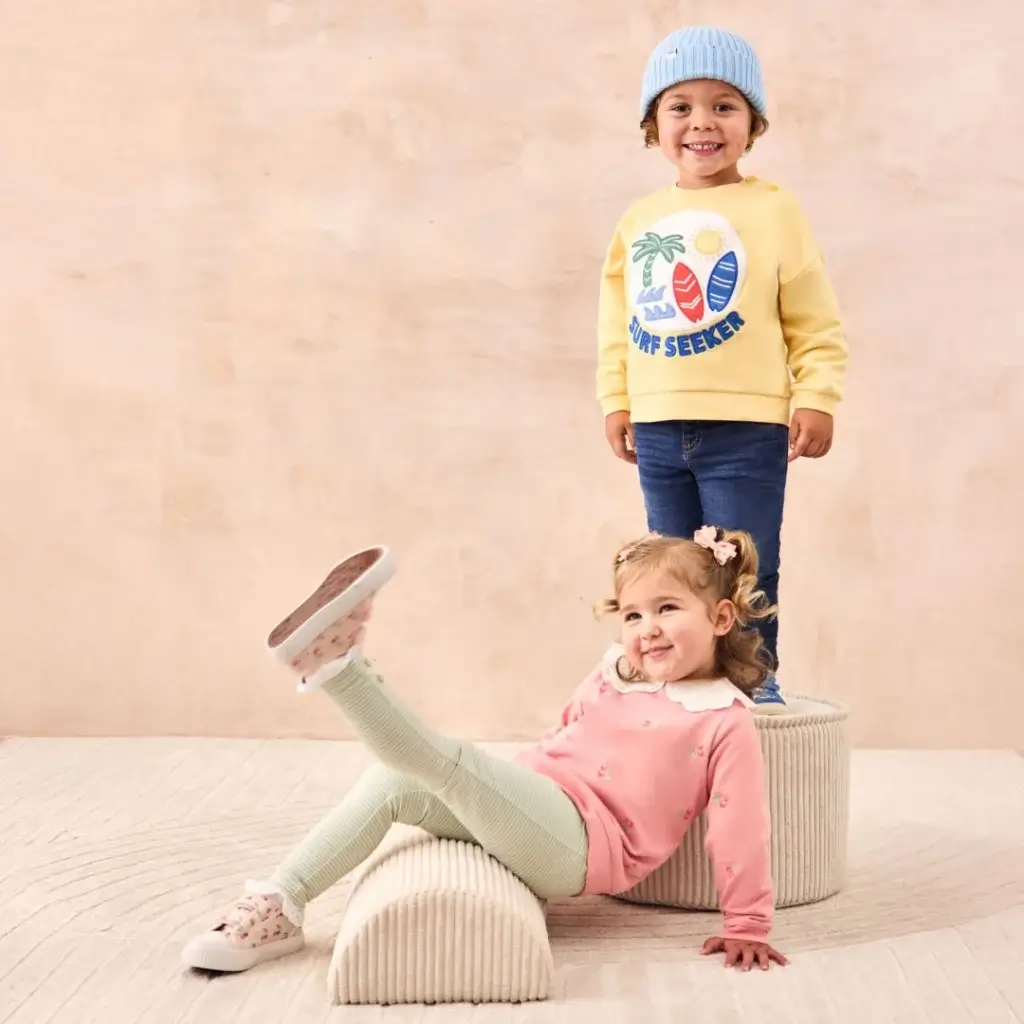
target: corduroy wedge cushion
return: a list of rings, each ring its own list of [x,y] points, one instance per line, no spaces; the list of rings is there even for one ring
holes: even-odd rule
[[[762,746],[772,826],[772,858],[776,908],[817,902],[837,893],[845,882],[848,831],[850,746],[848,732],[848,709],[839,704],[821,699],[786,694],[787,712],[774,715],[754,715]],[[718,909],[711,863],[705,851],[706,819],[702,813],[670,860],[633,888],[617,897],[626,901],[701,910]]]
[[[396,829],[356,877],[343,916],[329,971],[328,988],[333,1003],[352,1004],[523,1002],[548,998],[554,971],[543,905],[524,883],[476,845]]]

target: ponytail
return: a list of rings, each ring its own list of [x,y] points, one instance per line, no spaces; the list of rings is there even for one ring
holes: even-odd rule
[[[713,572],[711,581],[721,598],[729,600],[735,607],[736,618],[730,631],[719,639],[716,653],[717,669],[748,695],[763,685],[771,670],[762,637],[752,626],[758,621],[774,615],[777,609],[770,605],[766,596],[757,586],[759,561],[756,545],[751,535],[744,531],[725,531],[715,528],[717,545],[731,545],[736,554],[721,565],[712,551]]]

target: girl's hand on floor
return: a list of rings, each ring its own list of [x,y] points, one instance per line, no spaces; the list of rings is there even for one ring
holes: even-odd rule
[[[724,939],[720,937],[710,937],[704,944],[701,951],[702,955],[710,955],[725,952],[725,967],[734,967],[743,971],[748,971],[756,964],[762,970],[768,970],[772,962],[782,966],[788,965],[789,961],[785,956],[766,943],[743,940]]]
[[[605,420],[606,439],[617,457],[631,463],[636,463],[636,457],[633,428],[629,412],[622,411],[609,414]]]
[[[827,454],[832,445],[834,421],[831,415],[816,410],[806,409],[798,409],[793,414],[790,425],[790,443],[789,462],[801,457],[820,458]]]

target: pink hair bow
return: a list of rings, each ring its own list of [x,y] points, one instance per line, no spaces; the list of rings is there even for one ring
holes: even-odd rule
[[[717,538],[718,530],[712,526],[703,526],[694,533],[694,541],[700,546],[710,550],[719,564],[723,566],[738,554],[738,550],[734,542],[720,541]]]

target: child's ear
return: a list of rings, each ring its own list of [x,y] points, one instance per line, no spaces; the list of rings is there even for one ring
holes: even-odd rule
[[[719,601],[714,611],[713,618],[714,631],[716,636],[724,636],[732,629],[736,621],[737,615],[735,606],[732,601],[724,599]]]

